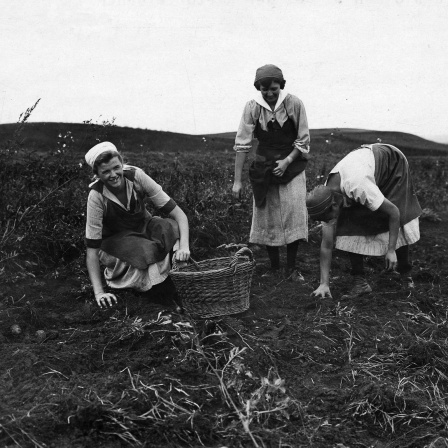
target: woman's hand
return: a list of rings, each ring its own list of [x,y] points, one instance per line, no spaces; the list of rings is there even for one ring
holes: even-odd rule
[[[239,199],[241,198],[242,190],[242,183],[238,181],[235,181],[233,185],[232,191],[234,198]]]
[[[317,297],[324,298],[322,299],[329,297],[327,298],[332,298],[332,297],[329,286],[325,284],[321,284],[316,290],[311,293],[312,296]]]
[[[174,255],[175,260],[180,262],[185,261],[185,262],[189,260],[190,256],[190,252],[189,248],[185,249],[184,249],[181,248],[177,250]]]
[[[102,292],[103,287],[101,277],[100,267],[99,262],[99,248],[87,248],[86,261],[88,271],[92,284],[94,291],[102,291],[96,293],[95,294],[95,300],[100,308],[111,306],[110,307],[117,303],[117,297],[113,294]]]
[[[396,252],[393,250],[388,250],[388,251],[385,256],[385,264],[386,270],[391,271],[395,270],[397,267],[397,259]]]
[[[273,174],[280,177],[283,176],[283,175],[290,163],[290,159],[288,157],[284,159],[276,161],[277,166],[273,169]]]
[[[115,304],[117,304],[117,299],[115,295],[110,293],[101,292],[96,294],[95,293],[95,297],[96,301],[100,308],[103,308],[103,306],[107,308],[107,306],[111,307]]]

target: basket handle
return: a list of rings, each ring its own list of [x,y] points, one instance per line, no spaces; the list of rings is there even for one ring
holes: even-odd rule
[[[253,261],[253,254],[251,250],[247,247],[243,247],[235,253],[232,257],[230,261],[230,267],[235,267],[240,257],[244,256],[248,256],[251,262]]]
[[[200,268],[198,263],[190,256],[188,261],[187,259],[187,263],[190,262],[194,265],[197,271],[200,271]],[[172,263],[172,269],[179,268],[176,262],[175,258],[175,254],[173,254]]]

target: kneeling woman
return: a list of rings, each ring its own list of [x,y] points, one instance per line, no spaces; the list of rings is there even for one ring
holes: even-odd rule
[[[320,268],[321,274],[320,285],[312,294],[322,297],[331,296],[329,285],[329,277],[334,239],[338,250],[349,252],[354,282],[352,291],[342,298],[354,298],[372,291],[365,278],[363,264],[363,255],[376,256],[385,256],[385,266],[387,270],[396,270],[400,273],[403,284],[408,287],[413,287],[408,250],[409,245],[419,240],[419,217],[421,209],[414,191],[407,160],[401,151],[391,145],[383,144],[364,145],[344,157],[331,171],[325,186],[316,187],[307,197],[307,210],[312,219],[323,221],[320,257]]]
[[[105,293],[102,284],[100,263],[105,266],[105,278],[108,286],[117,289],[129,288],[144,292],[167,279],[170,268],[170,252],[174,250],[176,261],[187,261],[190,255],[189,246],[189,229],[186,215],[152,178],[139,168],[123,164],[123,159],[115,146],[109,142],[103,142],[90,149],[85,156],[86,161],[92,168],[97,180],[91,184],[87,204],[86,238],[87,252],[86,262],[96,301],[100,307],[112,305],[118,301],[114,294]],[[145,197],[149,199],[157,209],[169,215],[171,219],[152,217],[146,208],[144,202]]]

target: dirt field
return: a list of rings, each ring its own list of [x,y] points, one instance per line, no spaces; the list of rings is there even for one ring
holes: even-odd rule
[[[318,300],[309,296],[318,282],[318,230],[314,231],[309,243],[301,244],[298,265],[306,280],[304,284],[260,277],[268,265],[264,250],[252,247],[257,262],[248,312],[220,318],[196,319],[176,311],[169,297],[157,291],[145,296],[127,292],[119,294],[119,305],[104,312],[92,305],[82,258],[43,277],[24,276],[8,283],[0,293],[0,443],[2,447],[117,447],[121,446],[208,447],[444,447],[448,446],[448,412],[447,401],[448,376],[447,277],[448,237],[445,222],[421,221],[422,240],[413,247],[415,290],[406,292],[392,275],[381,275],[382,259],[368,259],[368,276],[374,292],[354,301],[339,300],[349,286],[348,259],[336,251],[333,267],[333,299]],[[17,335],[11,329],[14,324],[21,328]]]
[[[0,447],[103,447],[316,448],[448,448],[447,219],[448,195],[446,147],[407,134],[319,130],[312,132],[313,156],[307,168],[307,190],[322,182],[335,162],[361,142],[390,141],[406,152],[424,214],[421,223],[421,241],[413,247],[415,290],[403,290],[396,277],[382,274],[384,260],[372,258],[367,261],[368,279],[375,292],[354,300],[340,299],[350,286],[348,259],[336,251],[332,271],[332,299],[315,299],[310,296],[319,281],[319,227],[311,227],[309,243],[300,244],[298,266],[305,278],[304,284],[262,277],[268,266],[264,249],[251,247],[256,263],[248,310],[243,313],[207,319],[194,318],[176,307],[170,294],[160,287],[140,295],[129,291],[118,293],[119,305],[102,311],[94,303],[84,261],[85,200],[92,173],[83,162],[84,153],[95,141],[118,141],[128,163],[144,168],[188,214],[192,252],[198,261],[233,253],[216,247],[231,243],[245,243],[249,234],[252,199],[250,187],[237,203],[231,195],[234,158],[231,139],[191,136],[115,127],[109,122],[78,125],[40,124],[26,126],[26,117],[17,126],[0,127],[2,133],[0,180]]]

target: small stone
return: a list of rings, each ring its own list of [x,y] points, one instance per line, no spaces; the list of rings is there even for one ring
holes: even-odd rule
[[[11,329],[11,333],[17,335],[21,333],[22,331],[22,330],[19,325],[15,324],[13,325],[12,325],[10,329]]]
[[[46,337],[46,332],[43,330],[37,330],[36,332],[36,336],[38,340],[44,340]]]

